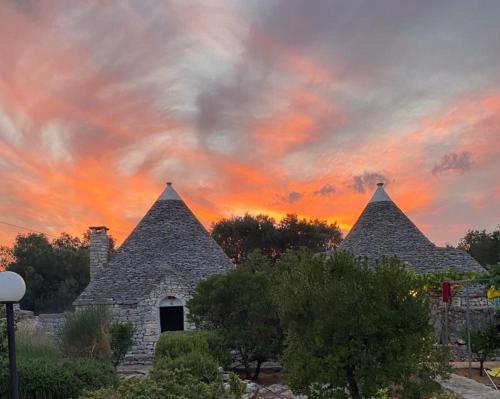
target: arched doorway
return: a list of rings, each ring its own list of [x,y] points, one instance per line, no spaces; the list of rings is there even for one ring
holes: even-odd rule
[[[161,332],[168,331],[179,331],[184,330],[184,310],[183,306],[182,301],[177,298],[172,296],[168,296],[161,301],[159,306],[160,316],[160,320]]]

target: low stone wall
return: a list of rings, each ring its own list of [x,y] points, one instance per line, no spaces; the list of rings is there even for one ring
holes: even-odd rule
[[[34,323],[37,329],[44,332],[55,335],[55,336],[59,336],[61,332],[64,325],[65,313],[58,314],[42,314],[35,317]]]
[[[23,327],[40,331],[47,334],[52,335],[56,337],[60,335],[63,327],[66,313],[46,314],[34,315],[34,313],[30,311],[20,310],[18,306],[15,310],[15,317],[17,326],[22,328]]]
[[[446,340],[446,320],[447,318],[448,342],[450,346],[452,360],[459,361],[467,360],[467,346],[464,338],[466,330],[467,320],[467,297],[463,289],[454,293],[451,304],[448,305],[447,316],[446,315],[445,305],[442,301],[441,296],[437,294],[431,296],[430,300],[431,312],[431,319],[438,337],[443,344]],[[471,329],[480,329],[495,321],[495,307],[486,297],[484,293],[484,287],[475,286],[469,290],[469,313]]]

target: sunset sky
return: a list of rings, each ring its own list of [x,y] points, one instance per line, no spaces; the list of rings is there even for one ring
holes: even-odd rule
[[[120,243],[170,181],[207,228],[219,218],[246,213],[267,213],[278,218],[288,212],[337,222],[346,233],[362,210],[378,181],[385,181],[388,193],[433,242],[456,244],[469,228],[494,229],[500,222],[500,0],[399,1],[265,0],[170,1],[6,0],[0,1],[0,221],[56,235],[63,231],[81,235],[89,225],[106,225]],[[11,244],[16,235],[27,231],[0,223],[0,244]]]

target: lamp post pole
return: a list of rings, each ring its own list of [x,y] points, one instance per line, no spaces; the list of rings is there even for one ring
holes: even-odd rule
[[[11,399],[18,399],[18,380],[16,362],[15,342],[14,319],[13,302],[5,302],[6,312],[7,327],[8,343],[9,365],[9,371],[10,375],[9,384],[10,388],[9,390]]]
[[[19,274],[9,271],[0,272],[0,303],[5,303],[6,313],[8,345],[9,363],[9,393],[10,399],[19,399],[18,380],[16,362],[14,318],[14,304],[20,302],[26,291],[26,286],[24,281]]]

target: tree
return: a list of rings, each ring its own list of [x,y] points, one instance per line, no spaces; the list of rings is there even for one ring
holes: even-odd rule
[[[353,399],[365,398],[375,395],[378,390],[386,388],[399,397],[411,397],[420,398],[430,378],[447,371],[447,356],[436,344],[427,301],[413,275],[405,271],[397,259],[383,260],[372,270],[365,263],[344,252],[337,253],[326,259],[306,251],[286,253],[277,264],[280,274],[274,295],[278,311],[286,336],[283,360],[288,373],[288,380],[294,392],[306,394],[313,399],[319,390],[324,397],[335,397],[346,398],[346,389]]]
[[[27,287],[26,294],[21,302],[21,308],[38,312],[60,312],[70,308],[72,303],[89,282],[89,253],[88,246],[78,238],[69,235],[65,233],[51,243],[44,234],[32,233],[27,235],[18,235],[12,251],[14,260],[8,265],[8,269],[19,274],[24,278]]]
[[[3,271],[7,269],[8,265],[14,261],[15,259],[12,252],[12,249],[6,246],[0,246],[0,271]]]
[[[277,236],[274,218],[264,215],[252,216],[248,214],[241,217],[234,217],[230,219],[223,219],[214,224],[212,228],[212,237],[216,240],[226,253],[228,257],[238,264],[244,261],[250,253],[257,249],[267,256],[271,257],[275,256],[275,252]]]
[[[261,365],[265,361],[277,357],[281,350],[282,335],[278,317],[271,298],[271,288],[272,282],[270,273],[271,265],[269,259],[259,252],[253,252],[243,264],[227,274],[212,276],[201,282],[198,286],[194,296],[188,303],[189,317],[197,326],[216,331],[223,339],[228,348],[237,352],[247,374],[247,378],[251,378],[250,362],[256,361],[257,365],[253,378],[257,380]]]
[[[483,266],[493,265],[499,263],[500,263],[500,226],[489,234],[486,230],[469,230],[464,237],[459,243],[457,247],[468,252],[473,257]]]
[[[330,224],[325,221],[316,219],[312,220],[300,219],[296,215],[290,214],[277,223],[274,219],[266,215],[253,216],[247,215],[227,219],[223,219],[213,225],[212,232],[213,237],[236,264],[243,262],[251,252],[257,249],[274,260],[278,259],[283,252],[291,248],[306,247],[316,252],[320,252],[332,249],[339,245],[342,237],[341,232],[336,223]]]
[[[496,325],[491,324],[482,329],[475,329],[470,331],[470,336],[471,350],[477,357],[480,363],[480,375],[483,376],[484,372],[484,361],[493,356],[500,345],[500,340],[499,333],[497,330]],[[465,334],[463,334],[464,339],[467,339]]]

